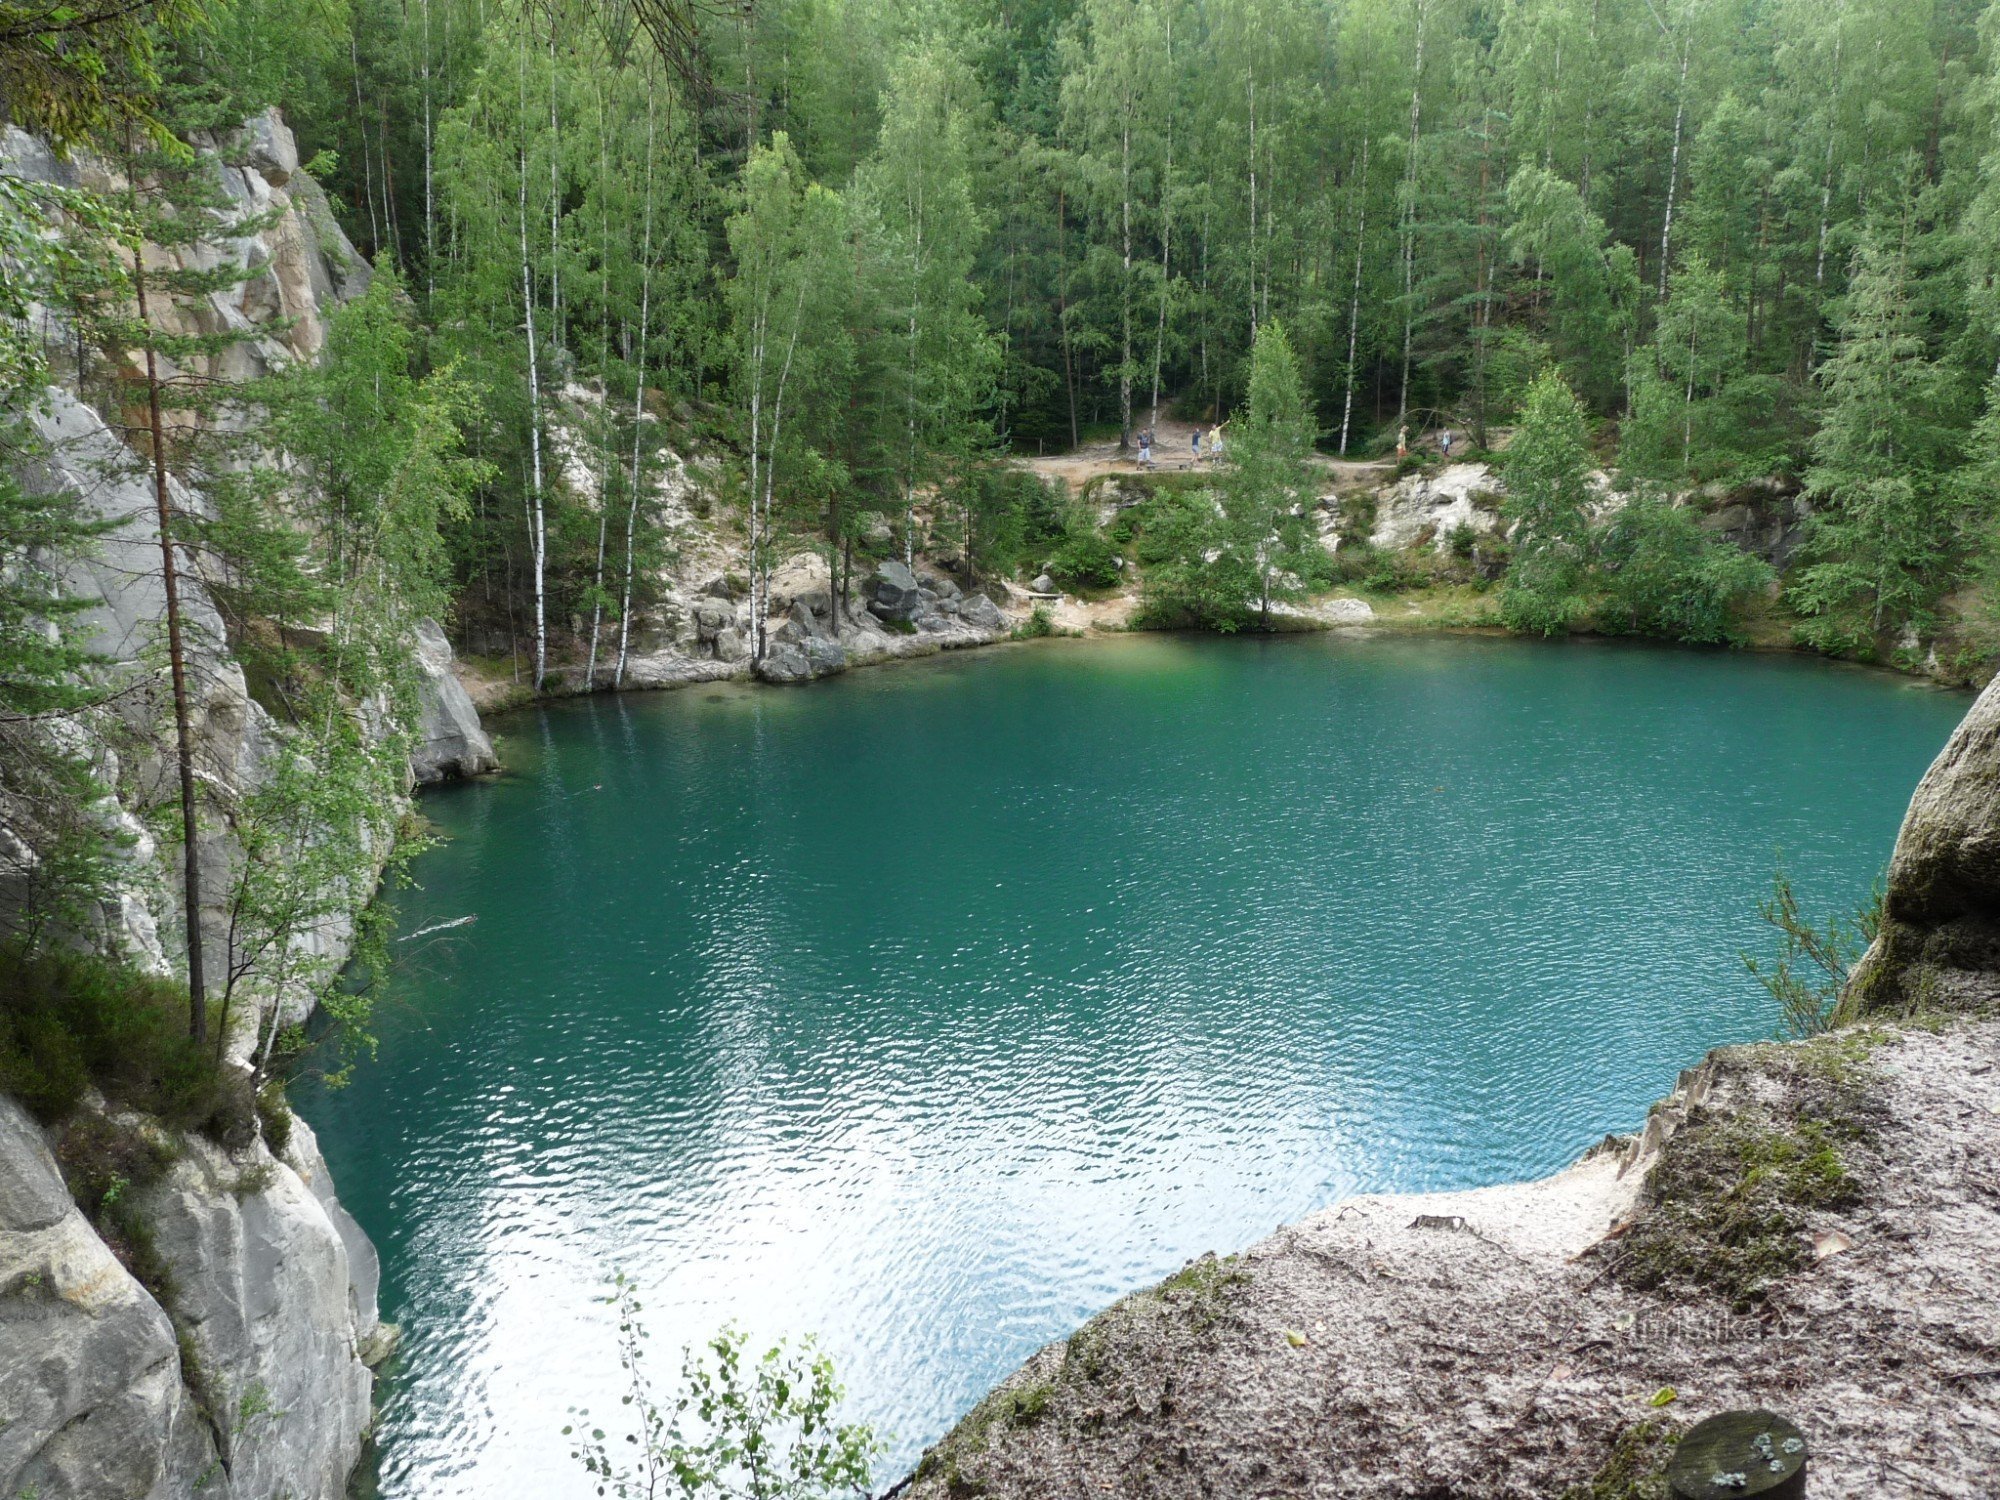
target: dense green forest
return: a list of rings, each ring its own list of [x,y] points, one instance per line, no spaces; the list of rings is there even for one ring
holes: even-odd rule
[[[1039,564],[1079,528],[1058,501],[999,461],[1178,418],[1216,422],[1247,402],[1259,330],[1278,327],[1312,444],[1325,454],[1380,455],[1400,430],[1457,429],[1475,454],[1500,443],[1550,371],[1573,397],[1540,408],[1583,429],[1569,466],[1608,465],[1649,504],[1596,538],[1578,485],[1516,539],[1508,623],[1543,630],[1593,624],[1718,639],[1712,609],[1758,581],[1716,557],[1663,497],[1770,477],[1804,488],[1807,536],[1785,579],[1784,614],[1803,645],[1880,657],[1944,631],[1971,676],[1994,651],[1985,593],[2000,459],[2000,9],[1963,0],[1528,0],[1309,5],[1290,0],[1040,0],[1036,3],[780,0],[737,6],[490,4],[485,0],[176,0],[137,10],[9,8],[0,30],[9,113],[68,144],[130,154],[133,142],[217,131],[278,105],[358,247],[404,290],[412,376],[450,374],[454,418],[481,477],[440,522],[461,639],[548,668],[551,651],[610,655],[606,629],[644,603],[660,542],[647,501],[669,451],[720,455],[712,486],[758,557],[816,544],[844,584],[856,559],[949,545],[973,573]]]

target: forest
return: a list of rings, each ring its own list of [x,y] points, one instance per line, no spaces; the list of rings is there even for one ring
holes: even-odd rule
[[[441,527],[459,634],[474,650],[532,656],[538,682],[554,650],[610,657],[661,544],[648,496],[671,452],[715,458],[714,488],[758,555],[814,544],[848,577],[857,555],[957,548],[972,572],[1039,564],[1074,522],[1003,461],[1178,417],[1215,423],[1246,403],[1259,329],[1283,328],[1309,445],[1338,456],[1385,453],[1399,430],[1458,429],[1476,455],[1519,422],[1537,378],[1552,371],[1572,395],[1589,460],[1658,497],[1773,478],[1802,488],[1811,522],[1784,596],[1800,644],[1840,654],[1883,657],[1946,624],[1972,675],[1994,648],[1984,598],[2000,459],[2000,11],[1960,1],[1398,0],[1390,5],[1102,0],[1015,5],[795,0],[727,7],[308,0],[172,1],[117,22],[84,108],[32,69],[9,64],[9,110],[22,123],[103,148],[138,116],[165,139],[221,130],[277,105],[359,249],[399,286],[413,379],[448,371],[461,437],[480,474]],[[1509,618],[1550,629],[1590,617],[1581,595]],[[570,445],[590,482],[565,481],[552,429],[560,414]],[[1641,526],[1693,557],[1700,541],[1651,512]],[[35,11],[23,10],[9,56],[31,55]]]

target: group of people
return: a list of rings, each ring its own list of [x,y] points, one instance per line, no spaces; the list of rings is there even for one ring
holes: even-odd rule
[[[1211,463],[1218,463],[1223,460],[1225,448],[1224,428],[1227,424],[1219,424],[1209,431],[1198,425],[1194,427],[1191,440],[1193,464],[1200,465],[1205,459]],[[1154,465],[1153,451],[1155,434],[1148,428],[1137,433],[1138,461],[1141,467],[1150,468]],[[1207,446],[1204,453],[1205,437]]]

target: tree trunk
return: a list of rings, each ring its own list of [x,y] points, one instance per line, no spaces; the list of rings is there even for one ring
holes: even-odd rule
[[[1119,384],[1121,435],[1120,450],[1129,449],[1131,441],[1132,338],[1132,300],[1131,277],[1132,255],[1131,206],[1131,120],[1132,104],[1128,90],[1121,141],[1122,270],[1121,293],[1121,356]]]
[[[1413,303],[1417,165],[1420,129],[1421,87],[1427,0],[1418,0],[1415,13],[1416,21],[1409,142],[1402,210],[1404,327],[1403,331],[1398,418],[1399,425],[1407,420],[1413,341],[1414,307]]]
[[[1691,56],[1691,37],[1683,37],[1673,138],[1670,156],[1670,170],[1664,213],[1658,281],[1658,297],[1663,303],[1667,295],[1670,260],[1670,246],[1685,109],[1686,84]]]
[[[1367,213],[1369,138],[1364,132],[1358,182],[1359,204],[1353,280],[1350,304],[1350,319],[1347,360],[1347,376],[1339,446],[1339,455],[1345,457],[1348,450],[1357,371],[1358,337],[1358,315],[1362,284]]]
[[[524,143],[520,153],[520,247],[529,383],[532,470],[531,488],[527,508],[535,606],[535,691],[541,692],[546,673],[546,645],[545,562],[546,542],[539,398],[539,371],[534,302],[527,225],[527,157]]]
[[[619,643],[613,688],[621,688],[628,657],[629,627],[634,577],[636,517],[641,493],[641,463],[646,359],[650,306],[651,245],[653,216],[654,127],[655,123],[652,76],[648,73],[648,138],[642,262],[642,304],[635,377],[634,428],[625,547],[624,581],[621,601]]]
[[[198,815],[193,758],[191,721],[163,421],[159,379],[148,300],[143,243],[135,248],[133,259],[135,295],[144,342],[152,464],[160,547],[176,737],[183,838],[183,887],[190,1008],[189,1033],[198,1044],[207,1038],[206,988],[202,945]]]

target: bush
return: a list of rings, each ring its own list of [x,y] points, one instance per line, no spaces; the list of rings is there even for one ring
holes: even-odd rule
[[[31,953],[0,947],[0,1090],[16,1096],[39,1120],[50,1124],[73,1112],[88,1087],[95,1085],[109,1101],[151,1114],[173,1129],[200,1130],[225,1144],[242,1144],[254,1134],[254,1108],[246,1081],[187,1035],[188,997],[183,987],[92,956],[59,952]]]
[[[1014,627],[1013,636],[1017,639],[1035,639],[1048,637],[1055,631],[1051,615],[1045,606],[1037,606],[1027,620]]]
[[[1120,579],[1112,543],[1096,529],[1078,527],[1070,531],[1051,557],[1048,566],[1049,575],[1062,586],[1073,590],[1113,587]]]
[[[1708,535],[1691,512],[1655,496],[1639,494],[1613,519],[1599,541],[1606,593],[1600,623],[1606,629],[1699,643],[1725,643],[1736,639],[1733,616],[1739,602],[1768,586],[1775,575],[1766,563]]]

